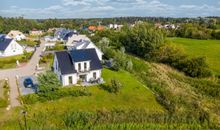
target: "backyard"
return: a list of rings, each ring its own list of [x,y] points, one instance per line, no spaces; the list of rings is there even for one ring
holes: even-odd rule
[[[185,50],[188,55],[189,53],[189,56],[205,56],[210,67],[214,72],[216,74],[220,75],[220,44],[220,40],[197,40],[193,39],[179,38],[167,38],[171,41],[177,45],[178,45],[182,46]]]
[[[33,109],[39,110],[40,106],[42,111],[42,109],[47,109],[48,107],[52,107],[59,106],[64,108],[58,110],[74,109],[77,110],[89,110],[93,111],[99,109],[108,109],[121,108],[130,109],[128,108],[144,109],[148,111],[156,112],[163,112],[164,110],[157,102],[152,92],[140,83],[129,73],[125,71],[123,71],[115,72],[107,69],[103,69],[103,76],[104,80],[109,84],[110,80],[114,78],[119,80],[122,83],[123,87],[119,93],[118,94],[110,93],[96,86],[86,88],[91,94],[91,96],[71,97],[66,97],[52,103],[48,102],[49,103],[44,103],[45,108],[42,108],[42,103],[38,103],[34,105]],[[83,89],[80,87],[75,87],[75,89]]]

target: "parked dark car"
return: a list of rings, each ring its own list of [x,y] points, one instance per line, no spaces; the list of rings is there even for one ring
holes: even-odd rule
[[[33,80],[30,78],[26,78],[24,81],[24,85],[26,88],[30,88],[34,87]]]

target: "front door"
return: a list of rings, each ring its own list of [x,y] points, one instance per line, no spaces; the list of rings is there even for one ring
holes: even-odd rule
[[[69,85],[72,85],[73,83],[73,81],[72,76],[70,76],[68,77],[69,81]]]
[[[80,81],[81,79],[84,83],[86,80],[86,75],[80,75],[79,78],[80,76]]]

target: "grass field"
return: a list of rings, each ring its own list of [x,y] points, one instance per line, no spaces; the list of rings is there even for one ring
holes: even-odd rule
[[[181,45],[190,56],[205,56],[210,67],[214,72],[215,73],[219,75],[220,73],[220,40],[197,40],[193,39],[179,38],[167,38],[170,40],[174,43],[178,45]]]
[[[52,103],[48,102],[49,103],[43,103],[44,108],[43,106],[42,108],[42,103],[35,104],[33,108],[35,112],[36,111],[44,109],[52,108],[58,106],[62,108],[58,109],[63,111],[68,109],[83,110],[90,111],[94,111],[98,109],[107,109],[122,108],[126,109],[130,108],[134,108],[138,109],[138,108],[153,112],[163,112],[164,109],[158,104],[155,98],[155,97],[150,90],[144,87],[143,84],[139,83],[132,75],[127,72],[123,71],[115,72],[104,68],[103,73],[103,78],[104,78],[106,82],[110,82],[111,79],[114,78],[118,79],[123,85],[123,87],[119,94],[110,93],[97,87],[96,86],[87,88],[90,93],[91,91],[92,95],[93,96],[73,97],[67,97],[59,100]],[[80,88],[75,88],[78,89]]]
[[[155,97],[152,92],[152,91],[144,87],[142,83],[138,82],[135,77],[128,72],[122,70],[118,72],[112,71],[107,69],[103,69],[103,73],[102,74],[104,79],[108,84],[112,78],[116,78],[123,84],[123,88],[121,90],[118,94],[111,93],[96,86],[86,88],[92,95],[91,96],[71,97],[65,97],[58,100],[41,103],[37,103],[32,105],[25,105],[25,109],[27,110],[28,114],[28,120],[39,120],[43,117],[37,117],[42,115],[48,122],[50,126],[56,125],[62,123],[60,118],[57,118],[61,115],[65,114],[68,110],[75,111],[85,111],[94,112],[98,110],[104,110],[108,111],[116,109],[130,110],[137,109],[142,109],[150,113],[164,113],[166,110],[157,102]],[[14,119],[13,119],[9,118],[9,122],[2,128],[6,128],[10,129],[18,127],[18,120],[13,120],[18,118],[17,116],[22,116],[14,110],[9,113],[15,115]],[[85,89],[80,87],[75,87],[75,89]],[[2,117],[6,118],[5,114],[3,114]],[[15,121],[15,124],[11,123]],[[0,126],[1,128],[1,121]],[[0,118],[1,120],[1,115]]]

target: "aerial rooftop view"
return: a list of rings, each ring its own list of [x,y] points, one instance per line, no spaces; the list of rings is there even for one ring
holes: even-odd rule
[[[180,1],[172,0],[42,0],[2,0],[0,6],[0,130],[110,130],[195,130],[220,130],[220,0],[184,0]]]

